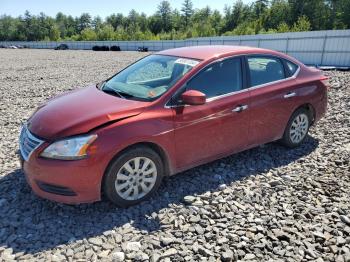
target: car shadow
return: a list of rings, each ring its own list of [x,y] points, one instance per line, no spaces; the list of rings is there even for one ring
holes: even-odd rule
[[[32,254],[54,248],[62,244],[73,243],[79,240],[101,235],[107,231],[117,229],[126,232],[131,225],[138,230],[142,230],[148,233],[154,231],[160,230],[162,225],[155,214],[172,204],[182,204],[184,196],[201,194],[209,191],[213,192],[218,190],[220,185],[227,184],[286,165],[310,154],[318,145],[318,140],[308,136],[304,143],[296,149],[287,149],[275,143],[269,144],[242,152],[184,172],[165,180],[160,189],[151,199],[140,204],[126,209],[118,208],[107,201],[102,201],[97,203],[72,206],[55,203],[36,197],[27,185],[22,171],[18,169],[0,179],[0,247],[12,248],[14,253],[21,252]]]

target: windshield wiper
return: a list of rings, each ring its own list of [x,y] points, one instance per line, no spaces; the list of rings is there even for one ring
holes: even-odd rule
[[[107,85],[107,81],[105,81],[100,84],[100,90],[101,90],[107,93],[115,94],[124,99],[134,98],[135,99],[137,98],[138,100],[138,97],[132,94],[125,92],[112,88]]]
[[[121,94],[122,93],[105,85],[106,83],[106,82],[102,84],[101,89],[101,90],[105,92],[117,94],[120,97],[124,99],[127,99]]]

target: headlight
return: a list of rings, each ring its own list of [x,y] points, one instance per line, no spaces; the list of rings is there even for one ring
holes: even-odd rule
[[[88,136],[82,136],[71,138],[66,139],[55,142],[48,146],[41,154],[42,157],[55,159],[68,160],[75,160],[85,158],[87,155],[87,150],[90,145],[97,137],[97,135],[90,135]]]

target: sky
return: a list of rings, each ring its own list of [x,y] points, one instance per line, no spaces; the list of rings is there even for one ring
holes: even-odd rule
[[[132,8],[139,12],[143,12],[149,15],[153,14],[156,11],[157,7],[161,0],[147,0],[149,1],[141,0],[0,0],[0,14],[5,14],[15,16],[23,15],[26,9],[31,13],[36,15],[42,12],[50,16],[54,16],[59,12],[69,15],[78,16],[86,12],[93,16],[97,16],[98,15],[103,18],[113,13],[122,13],[126,16]],[[194,8],[201,8],[207,6],[207,5],[213,9],[217,9],[222,12],[225,4],[232,5],[235,0],[192,0]],[[170,0],[171,6],[180,10],[183,0]],[[250,3],[254,0],[243,0],[244,3]]]

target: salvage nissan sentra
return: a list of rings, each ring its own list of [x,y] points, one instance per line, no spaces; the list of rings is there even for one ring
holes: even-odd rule
[[[134,63],[112,77],[96,85],[73,91],[50,100],[39,107],[23,126],[20,135],[20,158],[27,181],[37,195],[55,201],[71,204],[99,201],[104,194],[111,202],[123,207],[130,206],[148,198],[159,186],[163,178],[222,157],[266,143],[278,140],[287,147],[294,148],[303,142],[311,125],[318,121],[325,113],[327,104],[327,78],[319,70],[307,67],[293,58],[279,52],[263,49],[238,46],[201,46],[172,49],[150,55]]]

